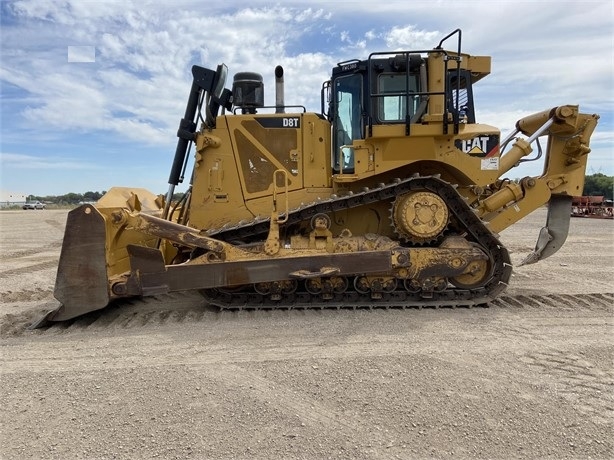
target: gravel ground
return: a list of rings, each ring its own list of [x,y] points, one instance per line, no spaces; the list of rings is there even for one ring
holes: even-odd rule
[[[381,310],[219,312],[207,307],[201,297],[192,293],[164,296],[107,311],[95,318],[35,331],[23,329],[32,319],[58,304],[51,296],[67,211],[0,211],[0,379],[0,459],[95,459],[208,458],[311,459],[540,458],[614,459],[614,352],[613,327],[614,221],[573,218],[568,242],[558,254],[540,263],[516,268],[506,294],[488,308]],[[500,235],[516,264],[532,249],[546,212],[543,208]]]

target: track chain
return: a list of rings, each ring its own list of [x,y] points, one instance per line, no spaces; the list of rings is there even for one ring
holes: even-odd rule
[[[412,293],[401,287],[391,292],[383,292],[373,296],[369,293],[350,291],[333,295],[331,299],[324,299],[305,290],[302,282],[296,292],[284,295],[280,300],[272,300],[269,296],[260,294],[252,290],[227,292],[219,290],[207,290],[202,293],[211,304],[223,309],[328,308],[346,308],[350,306],[359,308],[406,307],[473,306],[487,303],[493,300],[506,288],[512,273],[511,261],[507,250],[468,205],[452,185],[436,176],[417,176],[353,194],[313,203],[290,212],[286,226],[310,219],[316,214],[325,213],[354,208],[380,201],[391,200],[410,191],[427,190],[440,195],[448,205],[451,213],[459,224],[468,234],[468,239],[481,245],[491,257],[493,266],[493,274],[490,280],[481,287],[469,290],[450,287],[440,292],[436,291],[420,294]],[[232,228],[220,229],[208,232],[209,236],[225,240],[243,240],[266,235],[269,228],[269,219],[262,219],[249,223],[243,223]]]
[[[87,330],[105,330],[110,328],[123,329],[132,329],[152,326],[158,327],[162,324],[168,325],[218,321],[225,317],[223,312],[203,307],[202,303],[188,293],[174,293],[157,297],[137,298],[117,302],[104,309],[88,313],[78,318],[59,322],[51,322],[38,329],[32,330],[27,329],[36,315],[32,312],[21,315],[6,315],[0,319],[0,337],[5,338],[28,334],[62,334]],[[482,306],[511,311],[520,309],[554,311],[558,312],[572,309],[589,311],[610,317],[614,303],[614,292],[586,294],[558,294],[501,296]],[[422,302],[419,306],[383,304],[376,305],[378,310],[436,308],[436,306]],[[304,309],[307,313],[319,310],[337,310],[333,303],[320,302]],[[239,309],[248,314],[263,314],[268,312],[263,308],[255,308],[251,304],[248,308],[234,308],[229,314],[239,313]],[[303,308],[287,306],[273,309],[269,313],[280,314],[290,314],[294,311],[302,312]],[[339,308],[345,310],[357,310],[370,308],[359,303],[349,303]],[[450,305],[446,308],[453,308],[457,305]]]

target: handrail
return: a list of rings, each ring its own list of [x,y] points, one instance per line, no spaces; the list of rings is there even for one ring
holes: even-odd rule
[[[255,107],[252,109],[276,109],[281,108],[285,109],[290,108],[298,108],[302,109],[302,113],[306,113],[307,111],[305,106],[301,105],[287,105],[279,106],[273,105],[275,106],[265,106]],[[234,107],[233,112],[234,115],[236,115],[238,110],[242,110],[245,108],[243,107]],[[295,113],[293,112],[287,112],[290,113]]]
[[[420,50],[374,52],[369,55],[368,60],[368,79],[369,95],[370,99],[388,96],[406,96],[406,135],[409,135],[410,124],[411,120],[409,116],[409,98],[415,96],[426,96],[443,95],[446,100],[449,93],[448,61],[457,61],[456,76],[456,91],[454,105],[458,110],[459,102],[461,75],[461,49],[462,33],[461,29],[456,29],[442,38],[438,45],[434,49]],[[444,68],[444,91],[432,91],[410,92],[409,87],[410,63],[410,54],[421,54],[439,53],[443,54]],[[378,85],[372,85],[373,77],[373,70],[372,61],[375,56],[393,56],[403,55],[405,57],[406,71],[406,91],[398,93],[381,93],[376,90]],[[457,55],[453,56],[447,51],[442,48],[443,43],[449,38],[457,34],[458,35],[457,46]],[[444,100],[443,109],[443,133],[448,134],[448,101]],[[457,134],[459,130],[460,117],[457,109],[453,115],[454,133]],[[369,129],[372,133],[372,116],[373,118],[371,103],[367,107],[367,116],[369,120]],[[374,93],[373,88],[376,88]]]
[[[273,204],[274,210],[277,214],[277,223],[283,223],[287,222],[289,214],[289,198],[288,196],[289,180],[287,171],[283,169],[276,169],[273,174]],[[279,218],[279,213],[277,205],[277,193],[283,193],[285,198],[284,205],[285,203],[285,209],[283,212],[283,217]],[[284,180],[283,190],[280,190],[280,188],[277,184],[278,175],[281,175]]]

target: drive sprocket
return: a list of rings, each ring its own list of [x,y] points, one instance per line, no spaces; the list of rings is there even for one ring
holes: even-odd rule
[[[447,227],[449,222],[449,213],[448,208],[444,200],[440,196],[433,192],[425,190],[420,190],[406,193],[397,197],[393,204],[391,215],[395,231],[401,239],[414,244],[426,244],[437,240],[443,233]]]

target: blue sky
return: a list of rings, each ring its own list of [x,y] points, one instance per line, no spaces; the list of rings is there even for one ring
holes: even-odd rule
[[[273,70],[278,63],[285,67],[285,103],[306,106],[308,110],[319,111],[321,85],[337,62],[354,58],[364,59],[373,51],[433,48],[443,36],[457,28],[463,29],[463,51],[476,55],[489,55],[493,57],[492,74],[474,87],[478,121],[499,127],[506,134],[523,115],[564,104],[580,104],[582,111],[602,115],[592,140],[588,171],[614,175],[613,9],[611,0],[555,1],[460,0],[456,1],[282,1],[275,3],[258,1],[144,0],[1,0],[0,5],[0,77],[1,137],[0,148],[1,188],[6,191],[43,196],[106,190],[114,185],[144,187],[155,193],[165,193],[176,142],[176,130],[183,113],[191,82],[190,66],[197,64],[212,68],[223,61],[229,68],[229,82],[235,72],[254,71],[264,75],[266,104],[274,104]],[[540,174],[541,164],[530,163],[510,173],[511,178]]]

